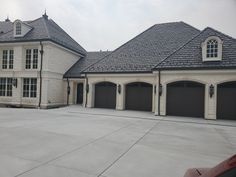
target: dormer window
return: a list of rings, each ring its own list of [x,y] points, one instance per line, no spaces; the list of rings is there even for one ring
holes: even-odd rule
[[[15,30],[16,34],[17,35],[21,35],[21,24],[22,23],[18,22],[17,21],[15,29],[16,28]]]
[[[208,39],[207,46],[207,50],[206,54],[207,56],[205,57],[210,58],[217,58],[218,54],[218,44],[217,40],[213,39],[209,40]]]
[[[208,38],[202,43],[202,57],[203,61],[218,61],[222,60],[222,45],[223,43],[219,37],[215,36],[212,36]]]
[[[27,33],[33,29],[32,27],[25,22],[19,21],[21,20],[17,20],[14,22],[14,26],[13,30],[14,28],[14,34],[13,32],[14,37],[24,37]]]

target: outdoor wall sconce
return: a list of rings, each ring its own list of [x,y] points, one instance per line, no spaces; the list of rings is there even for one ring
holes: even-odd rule
[[[89,90],[89,84],[87,84],[86,87],[86,91],[88,94]]]
[[[121,85],[119,83],[118,88],[118,93],[121,94]]]
[[[12,83],[13,86],[17,88],[17,80],[18,82],[17,78],[13,78]]]
[[[209,93],[211,99],[214,94],[214,86],[211,84],[209,88]]]
[[[69,87],[68,85],[67,90],[68,95],[70,95],[70,89],[71,91],[70,86]]]
[[[163,87],[162,84],[159,84],[159,96],[161,96],[163,91]]]

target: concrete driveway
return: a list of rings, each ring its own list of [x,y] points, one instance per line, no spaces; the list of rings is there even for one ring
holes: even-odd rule
[[[211,167],[226,158],[236,153],[236,122],[230,121],[209,121],[201,119],[197,119],[176,117],[158,117],[150,113],[130,111],[121,111],[97,109],[87,109],[76,106],[48,110],[22,109],[0,108],[0,177],[95,177],[99,176],[104,177],[182,177],[187,168],[196,167]]]

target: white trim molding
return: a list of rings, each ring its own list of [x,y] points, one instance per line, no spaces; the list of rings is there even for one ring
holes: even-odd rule
[[[202,50],[202,58],[203,62],[210,61],[221,61],[222,59],[222,54],[223,42],[219,37],[215,36],[211,36],[209,37],[201,44]],[[207,45],[208,41],[210,41],[211,40],[216,40],[217,42],[217,57],[207,57]]]

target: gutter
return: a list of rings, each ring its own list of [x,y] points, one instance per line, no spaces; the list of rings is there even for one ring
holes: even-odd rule
[[[88,85],[88,81],[87,74],[85,74],[85,86],[86,90],[85,88],[86,94],[85,103],[85,107],[87,107],[87,103],[88,91],[87,89]]]
[[[69,93],[70,95],[69,91],[70,92],[69,79],[68,77],[67,80],[67,107],[69,104]]]
[[[40,81],[40,86],[39,95],[39,99],[38,108],[41,108],[42,92],[42,73],[43,59],[43,55],[44,51],[43,50],[43,46],[42,41],[40,41],[40,45],[41,47],[40,52],[41,56],[40,69],[39,73],[40,75],[40,79],[39,77]]]
[[[158,116],[160,116],[160,96],[161,98],[160,92],[161,78],[161,72],[159,69],[158,74]]]

